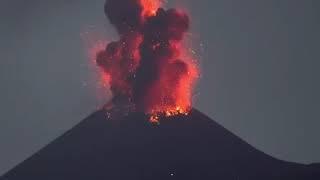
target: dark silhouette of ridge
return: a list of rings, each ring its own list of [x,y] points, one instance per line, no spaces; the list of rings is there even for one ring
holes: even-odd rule
[[[148,117],[143,113],[129,113],[125,115],[114,112],[102,110],[94,113],[75,127],[3,176],[2,180],[167,180],[285,180],[320,180],[320,170],[319,165],[305,165],[287,162],[275,159],[257,150],[219,125],[209,118],[198,111],[193,109],[188,116],[161,117],[160,125],[155,125],[148,122]]]

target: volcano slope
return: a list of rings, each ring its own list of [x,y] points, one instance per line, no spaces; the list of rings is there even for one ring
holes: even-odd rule
[[[149,122],[149,117],[142,113],[128,113],[122,114],[118,112],[102,110],[93,114],[62,136],[58,138],[34,155],[3,176],[1,180],[132,180],[209,180],[297,180],[320,180],[320,170],[319,165],[304,165],[281,161],[271,157],[257,150],[197,110],[193,109],[189,115],[183,115],[168,117],[161,117],[158,125]]]

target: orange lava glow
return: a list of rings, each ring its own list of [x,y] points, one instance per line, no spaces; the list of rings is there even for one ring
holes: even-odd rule
[[[143,8],[142,16],[146,17],[153,16],[155,15],[157,10],[161,7],[162,3],[160,0],[140,0],[140,2]]]
[[[90,61],[91,61],[90,63],[95,65],[96,67],[96,57],[99,52],[104,50],[108,42],[104,41],[97,41],[90,47],[89,48],[89,53],[88,51]],[[99,86],[105,88],[107,88],[111,78],[109,74],[103,72],[104,71],[100,71],[102,70],[98,71],[99,75]]]
[[[114,11],[112,10],[122,9],[124,5],[127,12],[132,5],[119,3],[115,0],[109,3],[106,9],[111,9],[108,17],[112,19],[112,22],[118,30],[120,37],[118,41],[111,42],[107,45],[98,44],[92,50],[95,54],[95,59],[98,65],[103,71],[102,80],[110,85],[113,96],[113,102],[129,103],[134,105],[134,111],[145,112],[150,118],[150,122],[158,124],[162,117],[167,117],[181,115],[187,115],[190,111],[192,107],[192,98],[193,88],[199,76],[198,67],[189,49],[184,46],[183,40],[189,27],[189,19],[186,13],[175,9],[165,10],[161,8],[162,0],[131,0],[143,9],[139,9],[133,9],[132,14],[138,10],[137,19],[131,19],[137,16],[130,17],[125,15],[117,13],[123,11]],[[123,15],[123,18],[117,18]],[[123,19],[128,21],[123,22]],[[137,20],[142,22],[137,23]]]
[[[172,43],[176,50],[177,59],[184,59],[187,66],[187,73],[185,73],[179,77],[178,84],[176,84],[174,89],[170,88],[173,86],[170,82],[177,82],[170,79],[175,75],[171,74],[170,67],[163,67],[163,76],[161,76],[159,82],[155,84],[149,92],[153,93],[148,96],[152,96],[152,102],[155,103],[148,106],[153,108],[148,109],[150,116],[150,121],[157,124],[161,116],[169,117],[179,115],[188,115],[191,109],[192,105],[192,94],[195,83],[199,76],[199,72],[198,67],[191,55],[189,54],[184,46],[178,43]],[[175,102],[168,102],[167,99],[175,99]],[[151,95],[155,93],[157,95]],[[170,98],[167,96],[171,96]]]

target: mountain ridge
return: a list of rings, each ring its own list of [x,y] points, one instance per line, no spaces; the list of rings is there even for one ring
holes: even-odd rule
[[[144,113],[100,110],[94,113],[73,128],[3,176],[3,180],[30,179],[62,179],[110,179],[114,180],[131,179],[135,180],[154,179],[182,179],[187,180],[199,179],[203,180],[210,179],[264,179],[268,180],[277,179],[282,180],[302,179],[313,180],[320,179],[319,164],[305,165],[278,160],[256,149],[196,109],[192,109],[189,115],[181,115],[170,117],[160,117],[160,125],[152,124]]]

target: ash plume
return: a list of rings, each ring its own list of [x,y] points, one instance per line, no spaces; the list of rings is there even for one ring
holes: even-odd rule
[[[175,113],[186,113],[191,107],[191,101],[192,89],[198,74],[197,67],[185,53],[182,43],[184,37],[190,26],[190,19],[186,13],[175,9],[170,9],[166,10],[160,7],[162,2],[155,0],[107,0],[105,4],[105,13],[111,23],[116,29],[119,35],[119,40],[109,43],[105,49],[97,54],[96,62],[103,70],[110,80],[109,84],[113,95],[113,102],[130,103],[134,105],[137,110],[152,114],[164,113],[168,114]]]

